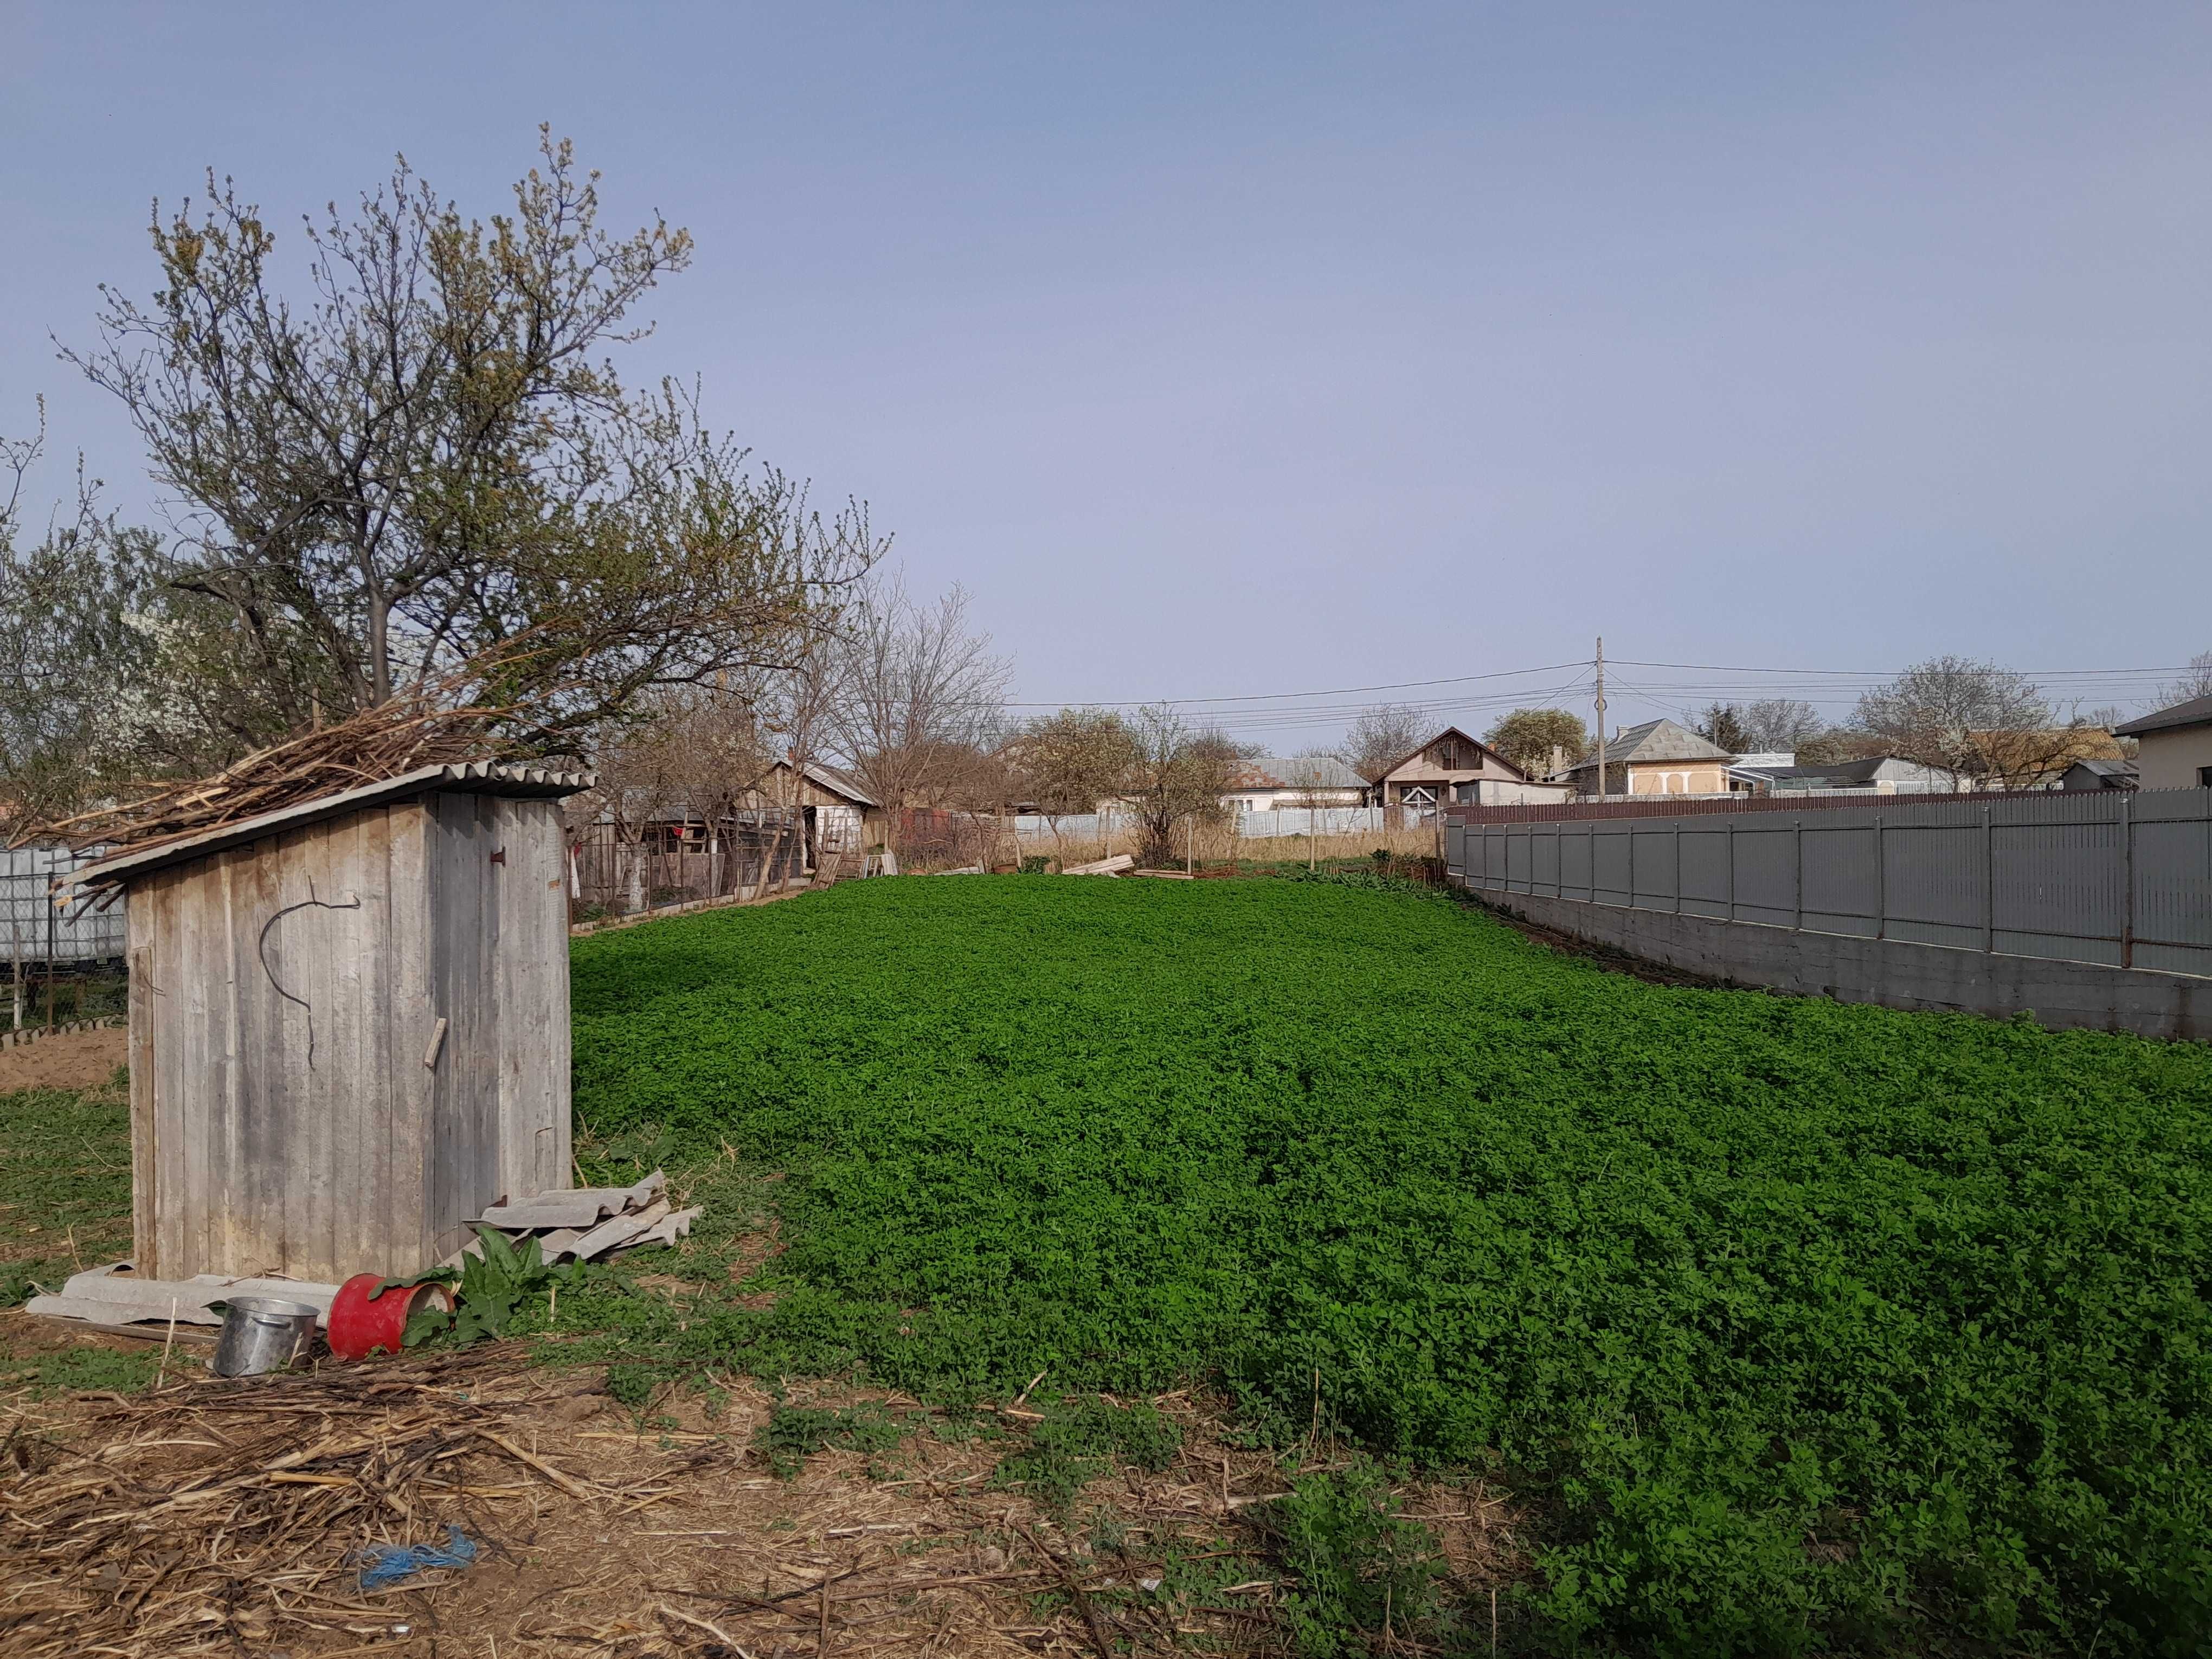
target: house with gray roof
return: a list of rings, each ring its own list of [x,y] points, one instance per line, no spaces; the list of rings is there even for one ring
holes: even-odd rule
[[[2183,702],[2113,728],[2115,737],[2136,738],[2139,747],[2136,760],[2140,787],[2147,789],[2212,787],[2212,695]]]
[[[1723,795],[1751,792],[1752,785],[1730,775],[1735,756],[1673,720],[1659,719],[1621,730],[1603,749],[1604,795]],[[1554,775],[1553,781],[1569,782],[1587,796],[1599,794],[1599,755],[1594,755]]]
[[[2136,764],[2130,761],[2092,757],[2076,761],[2060,775],[2057,787],[2066,792],[2095,792],[2137,788],[2139,775]]]

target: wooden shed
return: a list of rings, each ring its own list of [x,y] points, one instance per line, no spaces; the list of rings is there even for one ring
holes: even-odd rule
[[[135,1265],[142,1275],[276,1274],[335,1282],[361,1270],[405,1274],[436,1262],[467,1240],[467,1222],[491,1203],[570,1184],[570,1062],[565,839],[557,800],[589,786],[589,776],[498,763],[436,764],[86,866],[79,880],[123,884],[127,894]]]

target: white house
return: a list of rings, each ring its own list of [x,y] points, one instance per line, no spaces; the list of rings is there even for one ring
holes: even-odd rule
[[[1305,809],[1362,805],[1364,797],[1365,781],[1346,763],[1331,757],[1261,757],[1242,762],[1223,798],[1223,805],[1231,811],[1262,811],[1285,808]]]

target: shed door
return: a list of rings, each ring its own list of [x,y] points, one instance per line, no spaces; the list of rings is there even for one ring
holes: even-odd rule
[[[859,809],[849,805],[823,805],[817,809],[820,851],[824,854],[856,853],[861,847],[862,816]]]

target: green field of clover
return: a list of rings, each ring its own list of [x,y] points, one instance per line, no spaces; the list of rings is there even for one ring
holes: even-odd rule
[[[776,906],[703,915],[579,940],[574,951],[577,1115],[592,1134],[657,1133],[679,1155],[738,1158],[780,1172],[779,1301],[696,1322],[693,1351],[764,1371],[806,1363],[946,1399],[1017,1389],[1042,1370],[1064,1389],[1216,1386],[1252,1432],[1295,1437],[1318,1411],[1379,1455],[1494,1473],[1536,1519],[1517,1628],[1580,1651],[2212,1652],[2212,1048],[1726,991],[1660,988],[1557,955],[1451,900],[1344,879],[1176,883],[1009,877],[860,882]]]

